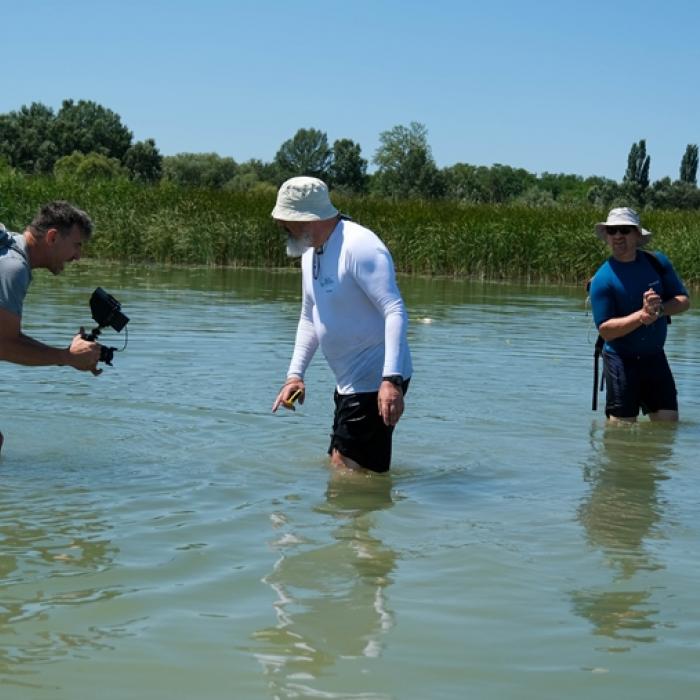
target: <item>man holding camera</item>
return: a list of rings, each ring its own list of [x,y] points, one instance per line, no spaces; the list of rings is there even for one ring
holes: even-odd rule
[[[663,254],[644,251],[643,247],[652,234],[641,227],[639,216],[629,207],[611,209],[606,221],[596,225],[596,235],[610,247],[612,255],[597,271],[590,284],[590,298],[594,320],[605,343],[603,351],[605,380],[607,389],[606,414],[611,422],[636,422],[640,407],[651,420],[678,421],[678,410],[676,386],[664,350],[669,316],[685,312],[690,306],[688,293],[668,259]]]
[[[85,212],[63,201],[55,201],[42,206],[23,234],[10,234],[0,223],[0,360],[28,366],[68,365],[80,371],[90,371],[96,375],[102,371],[97,369],[97,363],[100,357],[100,344],[82,339],[80,332],[73,339],[68,348],[58,348],[46,345],[24,334],[21,329],[23,302],[29,287],[34,269],[46,268],[56,275],[61,272],[66,264],[80,258],[83,243],[91,236],[93,224]],[[0,448],[4,439],[0,432]]]
[[[272,216],[287,236],[287,251],[290,256],[301,256],[302,282],[302,306],[293,355],[285,382],[273,404],[273,412],[281,406],[292,410],[296,397],[303,404],[305,392],[304,373],[319,346],[336,378],[335,411],[329,454],[333,466],[384,472],[390,469],[392,433],[404,410],[404,397],[412,372],[411,357],[407,341],[407,312],[396,282],[392,257],[387,248],[373,232],[343,217],[332,204],[325,183],[313,177],[294,177],[281,186]]]

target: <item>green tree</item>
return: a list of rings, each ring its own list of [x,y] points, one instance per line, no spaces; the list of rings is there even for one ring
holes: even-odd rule
[[[445,191],[445,182],[433,159],[430,147],[427,141],[427,128],[418,122],[411,122],[409,126],[398,125],[391,129],[380,134],[380,144],[372,161],[379,167],[372,180],[374,190],[380,195],[401,198],[415,197],[422,198],[433,198],[442,196]]]
[[[490,167],[472,165],[460,163],[443,170],[443,176],[445,181],[446,193],[448,197],[475,203],[502,203],[514,200],[531,188],[537,186],[537,179],[535,175],[524,169],[518,169],[497,163]],[[531,200],[535,195],[528,195]]]
[[[100,179],[107,180],[126,176],[127,172],[118,159],[108,157],[101,153],[91,152],[86,155],[76,150],[73,154],[61,157],[54,166],[54,174],[57,179],[75,179],[85,183]]]
[[[642,195],[649,185],[650,156],[646,152],[646,144],[644,138],[637,143],[633,143],[628,156],[628,165],[623,179],[623,183],[631,183]]]
[[[147,140],[135,143],[128,149],[124,156],[123,163],[129,173],[131,179],[137,181],[147,183],[154,183],[160,180],[162,173],[163,159],[153,139],[147,139]]]
[[[236,176],[239,166],[233,158],[227,157],[222,157],[215,153],[181,153],[174,156],[167,156],[163,158],[163,178],[181,186],[220,189]]]
[[[362,158],[360,145],[349,139],[339,139],[333,143],[332,160],[329,171],[329,184],[335,188],[350,194],[361,194],[366,192],[368,184],[367,170],[368,162]]]
[[[445,186],[445,194],[448,198],[470,203],[483,203],[490,201],[490,195],[487,191],[485,172],[487,168],[464,163],[458,163],[442,170]]]
[[[85,154],[92,152],[101,153],[109,158],[116,158],[121,162],[132,143],[133,134],[122,123],[120,117],[114,112],[92,101],[81,100],[76,103],[71,100],[64,100],[55,120],[55,139],[60,155],[67,155],[77,151]]]
[[[650,187],[647,194],[647,206],[658,209],[696,209],[700,207],[700,190],[693,184],[688,182],[678,181],[673,182],[667,177],[653,183]]]
[[[486,170],[486,188],[490,195],[490,201],[493,203],[503,203],[515,198],[523,193],[529,188],[535,186],[536,182],[536,176],[526,170],[521,168],[517,169],[509,166],[496,163],[490,168]]]
[[[292,138],[284,142],[275,155],[274,162],[279,170],[278,175],[281,181],[290,177],[304,175],[317,177],[327,181],[332,157],[326,133],[313,128],[303,129],[298,130]]]
[[[581,176],[571,174],[543,172],[537,179],[537,186],[541,189],[550,192],[555,200],[562,198],[568,199],[569,201],[577,199],[581,201],[585,200],[587,190],[590,185]]]
[[[239,168],[239,172],[244,174],[249,173],[254,173],[256,177],[259,181],[268,183],[274,185],[278,185],[279,177],[277,166],[273,163],[265,163],[258,159],[251,159],[241,164]]]
[[[533,185],[520,194],[515,200],[519,204],[534,208],[550,207],[558,205],[551,191],[535,185]]]
[[[229,191],[242,192],[259,191],[276,191],[276,184],[278,181],[277,169],[274,165],[264,163],[257,159],[250,159],[250,160],[240,164],[238,168],[235,176],[226,183],[225,189]]]
[[[55,141],[55,116],[52,109],[40,103],[36,102],[28,106],[22,106],[19,110],[0,115],[0,155],[12,166],[26,173],[50,173],[60,153]]]
[[[680,181],[684,183],[688,183],[693,185],[697,185],[698,153],[698,146],[690,143],[686,148],[680,167]]]
[[[620,184],[611,179],[600,178],[599,180],[590,186],[587,195],[587,199],[590,203],[599,208],[609,208],[615,204],[629,204],[624,201],[624,194]]]

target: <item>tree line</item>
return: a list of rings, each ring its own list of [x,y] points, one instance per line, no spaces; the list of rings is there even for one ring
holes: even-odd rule
[[[94,102],[65,100],[58,111],[37,102],[0,116],[0,168],[25,174],[83,181],[105,180],[122,178],[153,185],[172,183],[178,186],[240,192],[275,190],[286,178],[301,174],[319,176],[334,189],[349,196],[373,196],[394,199],[451,200],[468,204],[519,204],[531,206],[579,206],[586,203],[601,207],[629,204],[640,208],[663,209],[700,209],[700,191],[697,187],[698,145],[689,144],[681,160],[678,179],[650,180],[650,159],[644,139],[631,145],[626,169],[620,182],[606,178],[547,172],[537,175],[526,170],[497,163],[489,167],[460,163],[439,169],[433,158],[426,127],[418,122],[395,126],[379,135],[379,145],[372,159],[375,171],[368,173],[369,161],[363,157],[360,145],[349,139],[339,139],[330,144],[326,132],[313,128],[301,128],[280,146],[271,163],[255,159],[242,162],[213,153],[184,153],[163,157],[152,138],[137,142],[117,113]]]

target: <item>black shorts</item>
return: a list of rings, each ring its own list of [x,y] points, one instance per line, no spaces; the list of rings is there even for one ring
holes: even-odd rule
[[[345,395],[340,395],[336,390],[334,394],[335,410],[333,426],[328,454],[335,449],[343,455],[353,460],[363,467],[375,472],[385,472],[389,470],[391,461],[393,426],[386,426],[378,410],[378,392],[361,393]],[[405,380],[403,384],[404,395],[406,394],[410,380]]]
[[[606,415],[620,418],[637,417],[640,407],[644,414],[654,413],[660,410],[678,411],[676,386],[665,353],[663,352],[646,356],[633,356],[624,358],[612,353],[604,353],[604,368],[606,387]]]

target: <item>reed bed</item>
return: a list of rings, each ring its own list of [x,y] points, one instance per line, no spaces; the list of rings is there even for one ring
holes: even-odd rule
[[[64,198],[89,211],[97,226],[86,253],[90,258],[134,263],[258,267],[283,267],[296,265],[285,256],[282,236],[270,218],[275,192],[243,193],[178,188],[171,185],[149,187],[126,181],[102,181],[86,184],[0,173],[0,219],[10,228],[21,231],[42,202]],[[606,250],[593,233],[594,222],[604,219],[606,212],[590,207],[569,208],[498,205],[466,205],[449,201],[402,201],[334,196],[334,202],[342,211],[379,234],[391,250],[398,271],[411,274],[459,276],[484,279],[564,282],[571,283],[587,280],[606,255]],[[691,211],[646,211],[643,216],[644,226],[655,232],[653,247],[669,255],[686,284],[700,284],[700,212]]]

